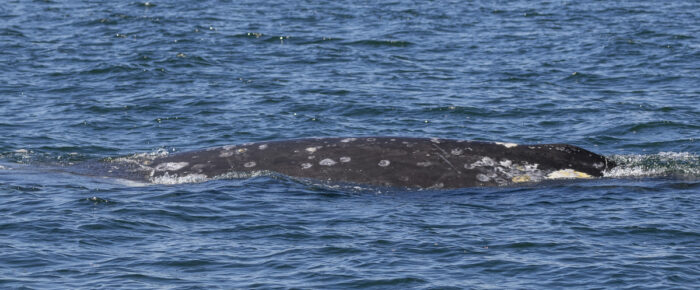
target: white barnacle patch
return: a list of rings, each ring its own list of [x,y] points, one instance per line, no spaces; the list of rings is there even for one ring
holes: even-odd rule
[[[489,157],[483,157],[482,159],[475,162],[471,164],[466,164],[464,165],[465,169],[473,169],[479,167],[483,167],[487,166],[488,167],[492,167],[496,164],[494,160]]]
[[[346,163],[351,161],[351,158],[346,156],[343,156],[339,158],[339,161],[342,163]]]
[[[451,150],[451,154],[456,156],[461,155],[463,154],[463,150],[458,148],[456,148]]]
[[[358,139],[354,138],[346,138],[341,140],[340,141],[340,142],[344,143],[353,142],[351,141],[355,141]]]
[[[318,146],[314,147],[309,147],[305,149],[306,152],[310,154],[314,153],[315,152],[319,149],[323,147],[321,146]]]
[[[440,144],[440,142],[438,138],[430,138],[430,141],[437,144]]]
[[[233,155],[233,152],[231,151],[222,150],[219,155],[219,157],[226,158],[224,157],[229,157]]]
[[[314,155],[310,155],[306,158],[310,160],[315,159],[315,156]]]
[[[518,146],[518,144],[512,143],[495,142],[495,144],[501,145],[507,148],[510,148]]]
[[[313,165],[310,163],[302,163],[301,166],[302,169],[307,169],[312,167]]]
[[[376,141],[376,138],[366,138],[366,141],[372,142]]]
[[[256,166],[256,162],[250,161],[251,162],[246,162],[244,165],[244,167],[248,168]]]
[[[380,165],[378,166],[385,167],[390,165],[390,161],[388,160],[379,160],[381,161],[377,164]]]
[[[223,146],[222,149],[227,150],[231,150],[235,148],[237,146],[235,145],[225,145],[227,146]]]
[[[337,162],[329,158],[328,158],[321,160],[319,163],[319,165],[326,166],[332,166],[336,164],[337,164]]]
[[[266,144],[262,144],[258,146],[259,151],[260,150],[264,150],[268,148],[268,145]]]
[[[477,174],[476,177],[476,179],[482,182],[486,182],[490,181],[491,178],[483,174]]]
[[[500,185],[506,185],[514,183],[531,182],[536,182],[545,179],[545,172],[539,169],[538,168],[539,164],[530,164],[526,162],[516,163],[507,159],[503,159],[497,162],[489,157],[482,157],[482,159],[470,164],[464,164],[465,169],[477,170],[478,174],[474,177],[481,182],[491,182]]]
[[[185,167],[190,164],[187,162],[166,162],[164,163],[158,164],[155,168],[156,171],[176,171],[181,169]]]
[[[425,162],[417,162],[416,165],[422,167],[427,167],[432,165],[432,162],[428,161],[423,161]]]
[[[245,148],[240,148],[236,150],[237,155],[238,154],[244,153],[248,150]]]

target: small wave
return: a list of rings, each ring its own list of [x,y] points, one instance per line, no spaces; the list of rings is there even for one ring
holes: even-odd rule
[[[378,47],[382,47],[386,46],[393,47],[404,47],[413,45],[413,43],[412,42],[396,40],[380,40],[368,39],[366,40],[361,40],[357,41],[347,42],[344,44],[353,45],[363,46]]]
[[[608,157],[618,164],[616,167],[603,173],[605,177],[670,177],[697,180],[700,179],[700,155],[687,152],[661,152],[656,154],[644,155],[633,154],[631,155],[613,155]]]

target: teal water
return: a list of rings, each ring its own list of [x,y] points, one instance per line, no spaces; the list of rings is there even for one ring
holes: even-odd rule
[[[0,6],[0,259],[0,288],[380,288],[619,288],[700,289],[700,51],[700,5],[695,1],[578,1],[210,1],[172,1],[103,3],[72,1],[9,1]],[[570,143],[607,156],[623,165],[601,179],[559,182],[521,187],[471,188],[436,191],[365,190],[351,191],[316,186],[277,176],[177,184],[136,186],[119,180],[62,173],[60,166],[131,154],[165,154],[224,145],[293,138],[380,135],[483,140],[519,143]]]

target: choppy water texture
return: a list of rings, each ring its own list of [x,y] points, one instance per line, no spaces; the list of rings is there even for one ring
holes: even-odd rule
[[[74,1],[6,1],[0,7],[0,271],[1,288],[366,288],[555,288],[700,288],[700,144],[700,3],[693,1],[173,1],[97,3]],[[625,166],[601,179],[549,183],[532,186],[423,191],[333,189],[276,176],[166,185],[133,186],[114,180],[62,173],[59,166],[132,154],[164,154],[246,142],[322,136],[411,136],[527,143],[570,143],[610,157]]]

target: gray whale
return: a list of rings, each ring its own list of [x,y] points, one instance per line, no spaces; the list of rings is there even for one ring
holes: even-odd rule
[[[86,171],[99,172],[110,176],[155,183],[167,183],[174,178],[181,180],[200,181],[216,178],[247,177],[262,174],[280,174],[292,177],[331,183],[340,183],[407,188],[455,188],[485,186],[500,186],[563,178],[590,178],[601,177],[604,171],[615,166],[613,162],[602,156],[578,147],[566,144],[550,144],[520,145],[509,143],[470,141],[432,138],[365,137],[343,138],[312,138],[240,144],[153,157],[143,156],[134,156],[127,158],[114,158],[94,164]]]

